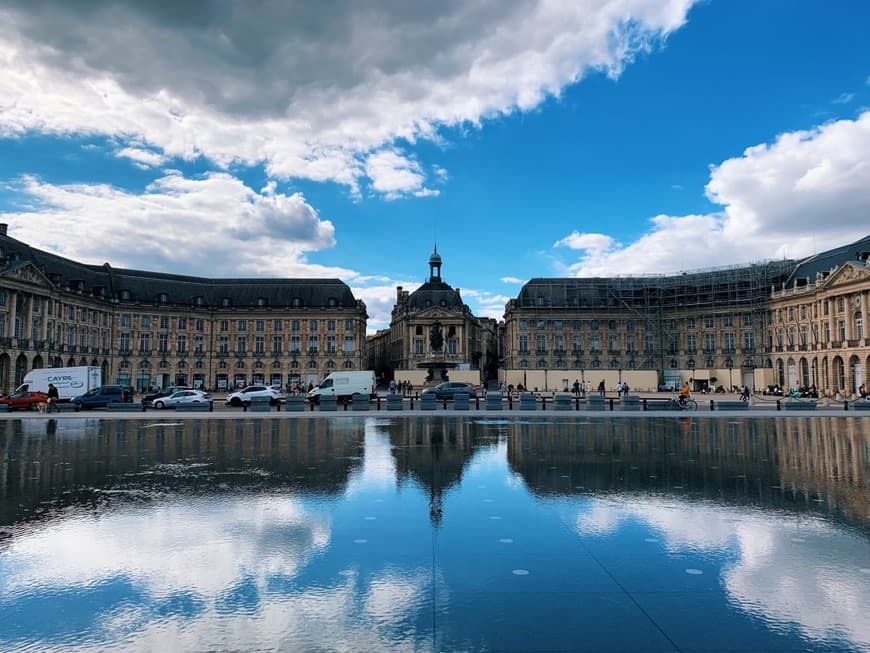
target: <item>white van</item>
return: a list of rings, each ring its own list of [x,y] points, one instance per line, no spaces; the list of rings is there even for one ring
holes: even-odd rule
[[[36,391],[47,393],[49,383],[54,384],[58,391],[58,400],[66,400],[84,393],[102,385],[102,371],[101,367],[81,366],[79,367],[40,368],[29,371],[25,376],[22,383],[15,391]]]
[[[338,399],[349,399],[354,395],[363,395],[374,398],[376,390],[375,371],[351,371],[330,373],[322,382],[308,393],[308,399],[316,404],[321,396],[334,396]]]

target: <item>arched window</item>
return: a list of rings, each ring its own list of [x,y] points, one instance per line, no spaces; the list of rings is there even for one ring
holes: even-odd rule
[[[346,369],[352,369],[353,367],[353,362],[350,360],[348,360],[344,362],[343,367]]]

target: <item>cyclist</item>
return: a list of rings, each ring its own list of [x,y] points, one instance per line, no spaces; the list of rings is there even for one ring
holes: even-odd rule
[[[687,380],[682,387],[679,394],[678,399],[679,403],[684,406],[686,405],[686,401],[691,397],[691,392],[690,385]]]

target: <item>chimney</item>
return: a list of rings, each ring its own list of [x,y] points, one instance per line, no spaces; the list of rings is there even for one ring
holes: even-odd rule
[[[8,224],[6,223],[0,223],[0,235],[5,236],[7,235]]]

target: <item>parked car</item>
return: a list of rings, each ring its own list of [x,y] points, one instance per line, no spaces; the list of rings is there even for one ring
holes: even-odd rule
[[[74,397],[70,400],[73,403],[80,409],[86,409],[106,407],[109,403],[132,402],[133,391],[132,387],[119,385],[106,385],[93,389],[82,395]]]
[[[188,386],[168,386],[161,389],[143,395],[142,400],[146,405],[152,405],[157,398],[168,397],[181,390],[193,390]]]
[[[188,389],[184,389],[176,391],[168,396],[160,397],[154,400],[152,404],[155,409],[169,408],[184,404],[190,404],[211,403],[212,399],[210,394],[198,390]]]
[[[34,410],[38,404],[47,404],[48,398],[46,393],[35,391],[21,391],[13,393],[8,396],[0,398],[0,404],[6,404],[9,410]]]
[[[472,384],[464,382],[444,382],[436,386],[424,389],[422,394],[435,394],[438,399],[452,399],[455,394],[468,394],[471,399],[477,396],[475,388]]]
[[[253,401],[264,398],[268,399],[270,405],[274,405],[283,398],[280,391],[268,386],[262,385],[252,385],[231,393],[226,396],[226,404],[232,406],[239,406],[248,405]]]

